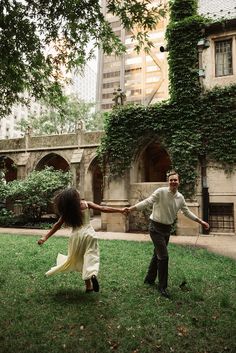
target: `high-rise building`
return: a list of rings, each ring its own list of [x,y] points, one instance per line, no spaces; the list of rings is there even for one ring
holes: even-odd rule
[[[13,105],[11,113],[7,116],[0,119],[0,139],[16,138],[19,137],[23,136],[24,134],[18,130],[17,129],[17,124],[20,120],[24,118],[25,119],[30,115],[38,116],[47,109],[46,108],[46,107],[41,104],[28,96],[27,92],[21,95],[24,99],[29,100],[29,101],[28,105],[22,104],[17,104]]]
[[[65,90],[67,95],[76,95],[77,97],[85,102],[95,103],[96,97],[96,83],[97,75],[95,69],[90,66],[91,65],[86,65],[83,72],[81,74],[79,70],[74,70],[72,74],[71,75],[71,84],[67,86]]]
[[[149,35],[154,45],[149,54],[143,51],[138,54],[134,49],[136,43],[132,41],[132,33],[125,30],[121,25],[120,19],[106,12],[106,0],[102,0],[102,8],[107,20],[110,22],[115,33],[125,45],[127,49],[126,53],[120,56],[110,55],[105,55],[101,50],[98,55],[98,61],[97,104],[97,110],[110,110],[114,104],[114,97],[118,88],[126,95],[126,103],[135,103],[148,105],[168,98],[168,72],[166,56],[166,52],[161,52],[160,49],[161,46],[165,47],[165,32],[168,21],[168,17],[160,19],[155,29]],[[158,1],[154,0],[152,4],[167,4],[167,0]]]
[[[30,115],[39,116],[43,112],[45,112],[48,108],[28,96],[27,91],[22,95],[29,100],[29,104],[27,106],[23,104],[17,104],[12,107],[12,111],[10,115],[1,119],[0,120],[0,139],[17,138],[25,135],[17,129],[17,124],[22,118],[26,119]],[[96,95],[96,72],[89,64],[85,66],[83,74],[75,70],[69,75],[72,82],[65,87],[65,94],[70,95],[75,95],[77,98],[89,103],[95,103]]]

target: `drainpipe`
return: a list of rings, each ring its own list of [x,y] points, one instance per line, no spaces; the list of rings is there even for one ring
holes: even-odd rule
[[[202,216],[203,220],[209,223],[209,195],[207,181],[206,155],[204,154],[200,159],[201,166],[201,170],[202,192]],[[204,90],[204,85],[205,71],[203,65],[203,50],[209,48],[210,45],[209,40],[203,37],[199,41],[197,45],[198,49],[199,71],[199,79],[201,87],[202,93]],[[203,234],[209,234],[209,230],[202,228]],[[205,33],[205,29],[202,30],[202,34],[204,37]]]
[[[209,223],[209,195],[207,183],[206,163],[206,158],[204,155],[201,159],[201,171],[202,189],[202,214],[203,220]],[[206,230],[204,227],[203,229],[203,234],[209,234],[209,230]]]

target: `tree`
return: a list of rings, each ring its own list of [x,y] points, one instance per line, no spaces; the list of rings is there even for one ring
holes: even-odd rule
[[[0,118],[9,113],[13,104],[24,100],[20,94],[25,91],[37,99],[43,98],[52,103],[62,94],[61,85],[63,81],[62,66],[69,70],[75,67],[82,67],[93,54],[95,46],[101,48],[105,53],[109,54],[113,52],[118,55],[125,50],[124,46],[112,30],[111,26],[102,13],[99,0],[68,0],[64,1],[54,0],[1,0],[0,7]],[[147,33],[154,28],[160,17],[164,15],[164,7],[156,6],[151,6],[152,0],[107,0],[107,11],[118,17],[125,29],[130,30],[136,28],[133,38],[137,40],[137,51],[142,47],[148,48],[152,45]],[[93,46],[91,50],[87,51],[88,44],[92,42]]]
[[[64,96],[60,101],[56,107],[52,108],[48,107],[47,112],[43,113],[39,116],[31,115],[27,118],[20,121],[17,125],[19,129],[24,133],[30,125],[33,135],[56,134],[71,133],[76,131],[80,125],[84,126],[86,130],[103,130],[103,116],[104,114],[94,111],[94,103],[87,103],[79,99],[74,96]]]

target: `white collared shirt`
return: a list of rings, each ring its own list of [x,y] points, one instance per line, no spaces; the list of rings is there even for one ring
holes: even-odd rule
[[[173,224],[176,218],[178,211],[181,210],[184,214],[187,217],[196,222],[197,216],[192,213],[187,206],[183,195],[178,191],[174,194],[170,191],[169,187],[161,187],[154,191],[151,196],[140,202],[135,205],[137,210],[141,210],[149,206],[152,206],[152,212],[150,216],[150,219],[157,222],[169,225]]]

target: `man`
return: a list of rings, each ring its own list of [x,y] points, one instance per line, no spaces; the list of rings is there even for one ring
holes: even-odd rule
[[[174,222],[178,211],[181,210],[185,216],[202,225],[205,229],[209,229],[209,224],[194,215],[188,208],[183,195],[178,191],[179,181],[179,175],[174,170],[168,174],[168,187],[162,187],[155,190],[151,196],[140,202],[126,209],[128,213],[135,210],[141,210],[151,205],[152,205],[152,212],[150,216],[150,236],[154,245],[154,253],[150,263],[144,283],[152,285],[154,284],[158,271],[158,289],[161,295],[169,299],[169,295],[167,291],[168,275],[168,252],[167,248],[170,236],[171,226]]]

